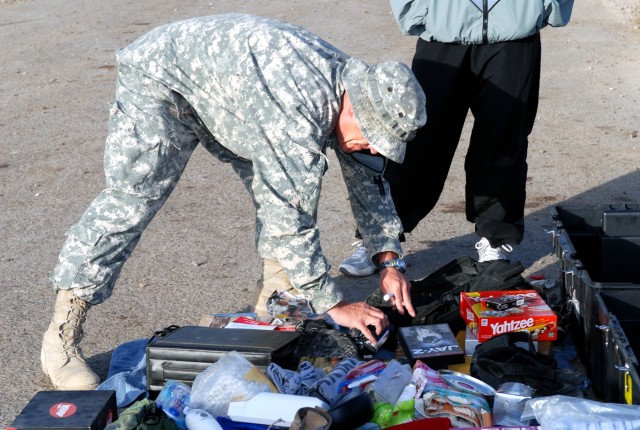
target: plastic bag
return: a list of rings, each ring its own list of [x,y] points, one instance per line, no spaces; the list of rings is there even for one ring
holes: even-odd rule
[[[265,375],[242,355],[235,351],[231,351],[219,360],[197,375],[192,385],[191,398],[189,405],[190,409],[203,409],[214,417],[227,416],[229,402],[248,400],[257,394],[263,392],[278,392]]]
[[[561,395],[551,396],[532,399],[527,401],[522,417],[524,419],[536,419],[541,427],[547,430],[568,430],[572,429],[597,430],[601,429],[614,430],[640,430],[640,407],[633,405],[607,403]]]

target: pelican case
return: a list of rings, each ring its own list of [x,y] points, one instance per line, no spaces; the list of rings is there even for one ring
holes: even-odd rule
[[[586,353],[585,341],[590,338],[594,325],[593,316],[596,309],[595,294],[602,290],[625,289],[640,289],[640,214],[640,205],[634,204],[616,205],[606,205],[587,207],[573,206],[556,206],[552,212],[552,218],[554,225],[553,243],[556,255],[560,258],[564,292],[571,304],[578,331],[579,352]]]
[[[286,331],[187,326],[177,328],[174,326],[157,333],[147,345],[146,353],[147,391],[160,391],[167,380],[175,380],[191,385],[196,376],[231,351],[238,352],[259,369],[265,371],[269,364],[274,363],[284,368],[294,370],[297,365],[294,352],[300,333],[295,331]]]
[[[589,340],[593,358],[598,364],[597,368],[592,372],[591,378],[593,385],[594,393],[605,401],[612,403],[640,404],[640,363],[638,359],[640,355],[640,296],[637,290],[630,289],[624,290],[602,290],[596,294],[596,305],[597,311],[594,316],[596,323],[594,334]]]

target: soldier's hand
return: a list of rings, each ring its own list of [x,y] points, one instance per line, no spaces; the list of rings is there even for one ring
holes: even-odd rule
[[[371,341],[373,345],[377,345],[375,335],[380,335],[384,329],[388,326],[388,321],[386,315],[379,309],[362,302],[350,303],[342,301],[337,304],[327,312],[336,323],[347,328],[355,328],[361,331],[367,339]],[[372,333],[368,326],[374,326],[375,333]]]
[[[411,284],[401,272],[392,267],[383,269],[380,273],[380,290],[385,294],[389,294],[390,296],[389,302],[396,311],[403,316],[406,309],[410,316],[415,317],[416,313],[411,301],[410,292]]]

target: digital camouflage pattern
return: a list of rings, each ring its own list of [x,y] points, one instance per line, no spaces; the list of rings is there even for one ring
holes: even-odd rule
[[[343,298],[328,273],[330,266],[322,252],[316,220],[322,177],[330,165],[324,151],[329,146],[336,151],[348,190],[354,216],[367,248],[373,254],[383,251],[402,253],[398,239],[401,228],[385,181],[340,150],[332,132],[338,118],[343,88],[341,74],[348,56],[311,33],[290,24],[238,14],[227,14],[186,20],[157,28],[118,52],[119,69],[116,100],[111,109],[104,161],[106,185],[80,219],[69,231],[52,278],[57,289],[77,289],[76,294],[92,304],[101,303],[110,296],[119,272],[153,217],[169,197],[195,148],[201,144],[222,161],[231,162],[253,196],[256,207],[256,243],[260,257],[276,260],[282,265],[292,285],[306,295],[317,312],[325,312]]]

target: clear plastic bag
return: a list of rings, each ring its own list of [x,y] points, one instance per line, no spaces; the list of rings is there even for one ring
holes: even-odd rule
[[[235,351],[231,351],[216,362],[212,364],[195,378],[192,386],[189,407],[193,409],[203,409],[214,417],[227,416],[230,401],[239,401],[248,400],[257,394],[263,392],[273,392],[277,391],[267,377],[241,354]]]
[[[606,403],[590,400],[566,396],[557,395],[532,399],[527,401],[522,417],[524,419],[530,419],[535,418],[544,430],[572,430],[576,429],[585,430],[640,430],[640,407],[633,405]]]

